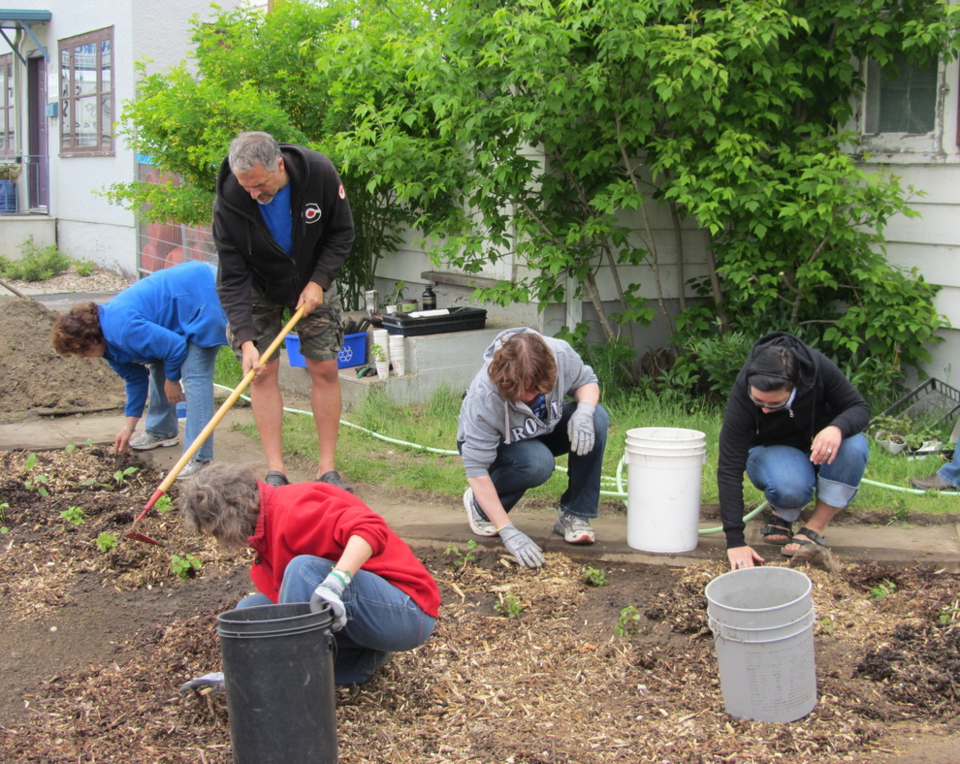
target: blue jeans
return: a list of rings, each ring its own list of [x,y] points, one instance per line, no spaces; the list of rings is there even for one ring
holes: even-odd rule
[[[394,652],[410,650],[424,643],[432,633],[437,619],[424,613],[407,594],[378,575],[361,569],[343,593],[342,598],[348,619],[344,628],[334,634],[336,649],[334,678],[335,684],[361,684],[370,679],[380,667],[387,663]],[[335,561],[305,555],[292,558],[285,571],[278,599],[279,604],[309,602],[313,592],[335,565]],[[272,604],[266,595],[259,593],[241,599],[236,608]]]
[[[215,413],[213,378],[216,358],[219,351],[219,346],[204,348],[188,342],[186,358],[181,369],[181,382],[187,407],[184,438],[184,451],[192,444]],[[176,405],[168,402],[164,389],[165,377],[162,363],[148,364],[150,375],[150,402],[146,418],[146,431],[153,435],[166,438],[175,437],[178,432]],[[213,437],[212,432],[193,457],[195,461],[208,462],[213,459]]]
[[[936,473],[945,481],[956,488],[960,488],[960,446],[958,446],[955,451],[951,462],[945,465]]]
[[[858,434],[842,440],[833,464],[814,465],[809,458],[809,453],[789,446],[760,446],[750,449],[746,466],[746,474],[755,487],[764,492],[764,498],[780,517],[789,522],[797,522],[804,506],[816,495],[819,500],[832,507],[846,508],[856,495],[867,464],[868,444],[864,434]]]
[[[591,451],[582,456],[571,452],[567,426],[578,405],[573,401],[564,404],[561,418],[553,431],[541,437],[498,446],[495,460],[488,471],[504,510],[509,513],[528,489],[541,485],[550,478],[555,468],[555,456],[569,454],[568,467],[568,485],[560,500],[560,511],[590,519],[597,517],[601,483],[602,465],[609,424],[608,414],[602,406],[597,405],[594,413],[595,443]],[[480,514],[487,519],[481,509]]]

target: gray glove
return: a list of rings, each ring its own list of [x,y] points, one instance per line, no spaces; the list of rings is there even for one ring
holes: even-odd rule
[[[544,565],[545,559],[540,549],[527,535],[520,531],[510,522],[499,530],[500,537],[508,551],[512,554],[521,566],[534,568]]]
[[[332,571],[315,590],[309,603],[311,612],[317,612],[322,608],[324,603],[329,603],[335,620],[332,625],[332,631],[336,632],[342,629],[347,623],[347,618],[344,604],[341,597],[348,584],[346,580],[336,573]]]
[[[212,693],[225,693],[225,681],[223,672],[212,672],[184,683],[180,688],[180,693],[189,693],[191,690],[198,691],[205,689]]]
[[[568,423],[568,435],[572,452],[580,456],[587,454],[593,449],[595,442],[595,434],[594,419],[595,405],[581,400]]]

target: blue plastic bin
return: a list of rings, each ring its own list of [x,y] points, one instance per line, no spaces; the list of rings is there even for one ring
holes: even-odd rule
[[[343,345],[338,355],[338,368],[348,368],[362,365],[365,361],[366,355],[366,332],[344,335]],[[300,351],[300,340],[298,335],[287,335],[285,342],[289,364],[294,367],[306,368],[305,358]]]

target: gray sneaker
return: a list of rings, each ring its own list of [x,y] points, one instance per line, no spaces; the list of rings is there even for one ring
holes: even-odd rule
[[[203,462],[191,459],[183,468],[177,476],[176,480],[185,480],[196,474],[199,470],[206,466],[210,462]]]
[[[493,523],[481,516],[475,504],[472,488],[468,487],[463,496],[463,502],[467,515],[470,527],[474,534],[486,537],[491,537],[499,535]]]
[[[180,440],[178,435],[168,436],[158,436],[145,431],[130,439],[130,447],[134,450],[141,451],[154,449],[160,447],[170,447],[179,444]]]
[[[593,544],[595,540],[595,533],[588,519],[583,517],[570,514],[561,510],[554,527],[554,532],[562,536],[567,543],[574,544]]]

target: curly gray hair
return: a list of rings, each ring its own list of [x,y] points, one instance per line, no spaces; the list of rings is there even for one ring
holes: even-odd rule
[[[210,533],[224,548],[248,548],[248,538],[254,534],[260,509],[260,494],[254,465],[237,465],[221,463],[214,463],[199,471],[189,479],[180,491],[180,503],[185,528],[191,533]]]

